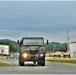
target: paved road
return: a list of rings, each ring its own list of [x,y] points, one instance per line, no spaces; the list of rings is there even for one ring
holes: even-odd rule
[[[39,66],[35,65],[31,62],[29,63],[25,63],[25,66],[20,66],[18,65],[18,61],[17,60],[13,60],[7,59],[9,60],[5,59],[0,59],[0,61],[4,61],[9,62],[13,64],[12,66],[8,66],[4,67],[5,66],[1,67],[0,68],[0,74],[76,74],[76,65],[66,64],[52,63],[53,62],[49,63],[51,62],[46,62],[46,66]]]

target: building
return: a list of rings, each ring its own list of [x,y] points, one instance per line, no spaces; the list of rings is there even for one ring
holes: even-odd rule
[[[76,57],[76,42],[71,42],[69,46],[70,48],[70,53],[71,57]]]

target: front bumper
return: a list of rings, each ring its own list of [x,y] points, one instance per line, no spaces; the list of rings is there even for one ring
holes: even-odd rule
[[[40,56],[40,54],[27,54],[27,57],[24,57],[22,53],[21,56],[24,61],[36,61],[40,58],[44,58],[44,56]]]

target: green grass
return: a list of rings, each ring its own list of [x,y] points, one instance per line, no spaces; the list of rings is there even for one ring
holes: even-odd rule
[[[10,66],[11,64],[3,62],[0,62],[0,66]]]
[[[46,59],[46,61],[53,62],[65,63],[76,64],[76,59],[70,58],[49,58],[51,59]]]

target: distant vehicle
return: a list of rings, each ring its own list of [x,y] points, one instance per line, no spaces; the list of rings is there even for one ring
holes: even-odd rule
[[[0,54],[3,55],[9,55],[9,45],[0,45]]]
[[[10,54],[7,56],[6,57],[7,59],[11,58],[9,59],[15,59],[16,58],[17,59],[19,54],[18,53],[17,51],[15,54]]]
[[[27,61],[33,61],[35,65],[37,61],[38,65],[45,66],[45,55],[44,42],[44,38],[42,37],[25,37],[21,39],[21,41],[18,40],[17,42],[19,45],[19,64],[20,66],[24,66],[24,62]]]
[[[14,59],[14,55],[9,55],[5,57],[8,59],[11,58],[9,59]]]

